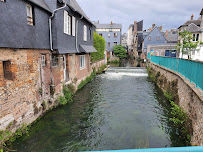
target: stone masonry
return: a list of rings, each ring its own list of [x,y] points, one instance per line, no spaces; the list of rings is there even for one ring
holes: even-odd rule
[[[174,91],[175,96],[176,98],[175,102],[187,113],[192,122],[192,129],[191,144],[194,145],[203,146],[203,98],[201,89],[197,88],[196,88],[195,84],[190,83],[190,81],[185,79],[185,77],[181,76],[179,73],[175,72],[153,63],[148,64],[153,70],[154,75],[156,75],[156,73],[160,72],[160,75],[157,81],[157,85],[166,92],[168,88],[169,90],[171,86],[173,86],[172,91]]]

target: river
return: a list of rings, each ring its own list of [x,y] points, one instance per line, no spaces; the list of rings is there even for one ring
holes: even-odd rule
[[[11,148],[15,149],[19,152],[67,152],[101,150],[135,149],[146,148],[153,148],[177,146],[184,146],[184,141],[182,141],[176,133],[176,130],[169,120],[170,116],[170,105],[160,89],[152,82],[149,79],[145,68],[120,68],[112,67],[107,70],[105,74],[102,74],[96,77],[93,81],[77,92],[74,98],[74,102],[57,108],[46,114],[41,120],[34,124],[29,133],[29,136],[22,137],[12,144]]]

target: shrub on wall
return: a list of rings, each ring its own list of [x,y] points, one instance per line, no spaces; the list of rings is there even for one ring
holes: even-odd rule
[[[105,44],[105,39],[101,36],[95,32],[94,31],[93,36],[94,48],[99,52],[95,52],[91,54],[91,62],[98,61],[96,60],[104,59]]]

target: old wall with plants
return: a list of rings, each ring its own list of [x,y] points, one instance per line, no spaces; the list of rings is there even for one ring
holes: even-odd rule
[[[180,132],[179,133],[181,138],[185,138],[189,143],[190,140],[191,145],[195,145],[202,146],[203,144],[203,133],[202,135],[203,130],[202,126],[203,122],[203,99],[201,95],[202,91],[199,89],[193,84],[188,80],[187,80],[179,74],[167,69],[155,64],[151,63],[148,66],[148,73],[150,78],[163,90],[165,95],[169,100],[171,102],[172,108],[172,113],[174,117],[170,119],[174,123],[175,127],[179,128]]]

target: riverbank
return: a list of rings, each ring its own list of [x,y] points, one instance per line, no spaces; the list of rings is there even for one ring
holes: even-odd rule
[[[202,126],[203,122],[203,111],[202,113],[203,106],[203,102],[201,92],[201,90],[191,83],[178,73],[172,71],[161,66],[157,65],[153,63],[149,63],[149,68],[151,68],[151,76],[152,74],[154,80],[159,87],[170,97],[171,96],[173,101],[183,109],[187,114],[189,118],[192,122],[191,123],[191,127],[189,127],[191,138],[191,144],[197,146],[195,145],[202,146],[203,144],[203,136],[202,132],[203,132]]]

